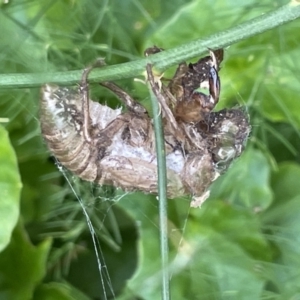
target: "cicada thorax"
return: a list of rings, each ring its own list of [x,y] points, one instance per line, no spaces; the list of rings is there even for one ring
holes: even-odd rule
[[[169,85],[169,88],[171,92],[177,100],[174,111],[176,118],[179,122],[190,123],[196,124],[198,122],[205,119],[215,106],[219,100],[220,88],[220,80],[218,75],[219,65],[223,58],[223,50],[221,49],[214,51],[210,51],[210,55],[200,59],[195,63],[188,64],[183,63],[179,65],[174,76]],[[204,93],[200,91],[201,87],[203,89],[207,88],[209,93]]]

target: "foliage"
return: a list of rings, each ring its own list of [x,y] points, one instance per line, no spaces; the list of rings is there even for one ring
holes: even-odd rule
[[[190,209],[188,198],[169,201],[169,244],[172,299],[300,299],[300,240],[298,231],[300,227],[299,151],[300,147],[299,57],[299,19],[288,24],[232,45],[226,51],[220,74],[222,83],[221,100],[217,109],[243,104],[249,113],[252,126],[252,133],[245,152],[226,173],[214,182],[211,196],[200,209]],[[71,174],[60,172],[47,150],[40,133],[38,117],[38,88],[5,90],[0,88],[0,118],[9,118],[9,122],[0,124],[0,299],[35,299],[39,300],[100,299],[111,298],[114,292],[116,299],[160,299],[161,284],[158,217],[158,203],[154,196],[137,193],[124,193],[111,187],[100,187],[80,181]],[[3,73],[35,73],[74,70],[79,70],[99,57],[105,57],[107,64],[117,64],[141,57],[146,46],[155,44],[166,49],[224,30],[282,5],[287,2],[268,0],[227,1],[141,0],[114,0],[54,1],[20,0],[0,4],[0,59]],[[118,82],[149,109],[150,103],[147,88],[142,84],[129,79]],[[98,250],[102,267],[100,276],[90,232],[77,197],[83,201],[99,242]],[[91,86],[93,98],[114,107],[120,104],[110,93],[96,85]]]

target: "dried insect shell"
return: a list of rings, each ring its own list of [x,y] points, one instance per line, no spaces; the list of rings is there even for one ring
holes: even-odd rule
[[[87,91],[86,81],[81,81],[81,92],[74,89],[47,84],[41,88],[40,115],[42,133],[50,150],[63,165],[82,179],[100,184],[108,184],[128,190],[139,190],[150,193],[157,193],[157,160],[155,146],[154,130],[151,119],[143,107],[112,82],[105,82],[101,84],[112,90],[128,108],[128,112],[122,113],[121,109],[112,109],[107,106],[88,100],[89,105],[82,99],[82,91]],[[165,142],[167,170],[167,190],[169,198],[193,195],[192,206],[200,205],[208,196],[208,188],[219,175],[227,170],[233,160],[241,154],[250,131],[250,127],[247,114],[241,108],[225,109],[218,112],[211,112],[220,97],[220,80],[218,75],[219,65],[223,58],[223,50],[220,49],[201,59],[195,64],[180,64],[169,86],[157,85],[153,76],[151,68],[147,67],[148,80],[162,108]],[[196,90],[203,83],[208,83],[209,96]],[[84,70],[85,77],[91,68]],[[86,92],[83,98],[88,99]]]
[[[156,155],[154,145],[154,133],[151,120],[146,114],[144,119],[126,112],[122,114],[120,109],[113,109],[90,100],[90,114],[93,131],[91,144],[84,140],[82,130],[83,116],[81,112],[81,103],[80,94],[75,90],[50,84],[46,84],[41,90],[40,116],[42,133],[50,150],[63,165],[84,180],[95,182],[101,184],[111,184],[127,190],[139,190],[151,193],[157,193],[157,176]],[[167,163],[168,193],[169,198],[179,197],[188,194],[201,195],[215,178],[217,171],[214,167],[212,157],[204,147],[204,150],[199,150],[186,154],[179,150],[169,150],[166,156]],[[130,132],[129,137],[126,137],[126,132]]]

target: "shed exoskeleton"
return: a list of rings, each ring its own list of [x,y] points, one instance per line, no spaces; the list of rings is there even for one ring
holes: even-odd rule
[[[124,113],[120,108],[114,109],[90,100],[87,78],[93,66],[85,69],[78,89],[62,87],[52,84],[46,84],[41,88],[40,116],[42,133],[50,150],[60,162],[64,166],[82,179],[100,184],[110,184],[128,191],[139,190],[149,193],[157,193],[157,167],[153,124],[152,120],[144,107],[113,82],[102,82],[101,84],[115,93],[127,109]],[[250,131],[250,127],[247,114],[241,108],[227,109],[216,112],[212,112],[219,99],[220,91],[219,65],[223,58],[223,49],[214,51],[194,64],[181,63],[168,85],[158,83],[152,72],[152,65],[147,65],[147,79],[160,104],[163,118],[167,168],[167,190],[170,198],[192,195],[195,203],[200,204],[206,199],[208,188],[214,179],[228,168],[232,160],[241,154]],[[205,86],[209,89],[207,94],[197,90]]]

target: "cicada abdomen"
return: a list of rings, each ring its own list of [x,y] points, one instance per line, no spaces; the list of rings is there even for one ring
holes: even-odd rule
[[[104,146],[98,150],[94,144],[94,140],[88,143],[84,138],[82,130],[83,124],[83,117],[81,99],[80,94],[75,90],[50,84],[47,84],[42,87],[41,92],[40,111],[41,127],[42,133],[50,150],[61,163],[64,166],[83,179],[89,181],[96,181],[99,176],[100,170],[98,170],[98,159]],[[90,122],[94,137],[105,127],[120,115],[121,109],[114,110],[106,106],[90,101]]]

